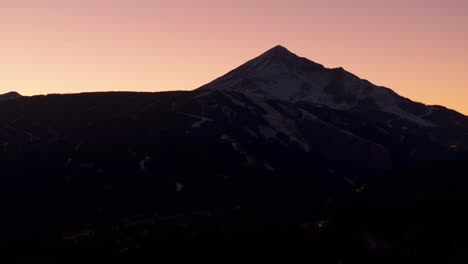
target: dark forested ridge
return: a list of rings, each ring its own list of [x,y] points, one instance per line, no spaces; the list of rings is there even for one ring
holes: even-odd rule
[[[259,252],[258,244],[272,256],[290,249],[311,259],[324,259],[334,263],[356,260],[420,259],[464,260],[466,246],[463,241],[465,232],[463,210],[467,198],[465,189],[466,155],[462,150],[434,142],[415,129],[408,129],[404,143],[399,144],[401,136],[391,129],[386,132],[381,131],[373,117],[366,118],[366,126],[362,128],[356,120],[364,118],[358,113],[306,106],[301,106],[318,119],[307,118],[288,103],[270,101],[266,102],[272,108],[284,109],[285,123],[291,122],[305,137],[298,141],[291,140],[288,135],[274,130],[264,119],[261,106],[237,93],[195,91],[158,93],[105,93],[27,97],[0,103],[0,114],[2,151],[0,155],[1,181],[1,196],[6,205],[2,219],[4,247],[22,258],[66,259],[70,256],[83,261],[89,257],[125,259],[157,257],[171,249],[189,250],[205,244],[198,252],[214,247],[219,252],[237,254]],[[250,106],[246,108],[232,103],[233,96],[237,102]]]
[[[277,47],[211,83],[191,92],[132,93],[116,92],[24,97],[18,96],[0,101],[0,193],[2,208],[0,243],[7,253],[22,261],[82,262],[90,260],[131,261],[160,258],[165,255],[176,258],[197,256],[217,260],[216,255],[233,258],[261,257],[265,260],[283,257],[330,263],[393,263],[435,261],[454,263],[468,261],[467,227],[464,213],[468,196],[466,191],[468,162],[468,118],[446,108],[419,104],[399,96],[387,88],[375,86],[341,69],[328,69]]]

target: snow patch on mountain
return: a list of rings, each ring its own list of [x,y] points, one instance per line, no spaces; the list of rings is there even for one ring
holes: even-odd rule
[[[223,134],[220,139],[230,142],[232,147],[235,151],[245,157],[246,163],[247,166],[251,166],[255,164],[255,157],[248,152],[238,141],[225,134]]]
[[[192,127],[195,128],[201,128],[203,124],[209,122],[214,121],[210,118],[209,118],[202,116],[196,115],[185,113],[180,113],[182,114],[186,116],[187,116],[200,119],[200,120],[192,124]]]
[[[264,109],[266,113],[263,116],[264,120],[269,124],[271,128],[286,135],[292,141],[300,145],[306,152],[310,151],[309,145],[305,142],[304,138],[299,130],[296,126],[295,122],[289,118],[284,116],[278,111],[271,106],[264,100],[260,97],[256,96],[250,96],[249,98],[257,105]]]
[[[272,167],[269,163],[265,161],[264,164],[264,168],[267,170],[271,172],[275,172],[276,171],[275,168]]]
[[[181,192],[184,187],[184,185],[182,183],[176,182],[176,192]]]

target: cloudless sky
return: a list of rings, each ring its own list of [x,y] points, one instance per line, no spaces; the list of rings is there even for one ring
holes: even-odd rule
[[[390,87],[402,95],[424,103],[445,105],[468,115],[468,0],[288,0],[234,0],[0,0],[0,93],[15,90],[25,95],[118,90],[137,91],[189,90],[199,87],[276,45],[281,44],[293,52],[329,67],[343,67],[349,71],[376,84]]]

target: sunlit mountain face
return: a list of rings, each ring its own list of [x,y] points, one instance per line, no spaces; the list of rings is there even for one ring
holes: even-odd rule
[[[0,96],[0,195],[5,204],[1,240],[7,250],[21,260],[74,260],[78,262],[88,259],[113,260],[157,259],[173,250],[180,256],[195,250],[200,256],[215,253],[240,257],[252,254],[272,258],[294,251],[294,256],[331,263],[424,261],[438,259],[445,262],[467,259],[464,241],[467,233],[462,209],[467,199],[465,174],[468,168],[468,117],[440,106],[428,106],[402,97],[388,88],[377,86],[341,68],[329,69],[278,46],[195,91],[150,93],[95,93],[22,97],[14,92]]]

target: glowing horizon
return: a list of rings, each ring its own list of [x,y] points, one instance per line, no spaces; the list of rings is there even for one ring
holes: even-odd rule
[[[149,91],[192,90],[220,76],[278,44],[301,56],[331,68],[341,67],[377,85],[389,87],[401,95],[422,103],[443,105],[468,115],[468,26],[468,1],[462,0],[391,1],[375,0],[326,1],[302,0],[215,1],[211,0],[188,1],[178,0],[69,0],[17,0],[0,3],[0,33],[2,37],[0,53],[0,93],[16,91],[24,95],[110,91]]]

